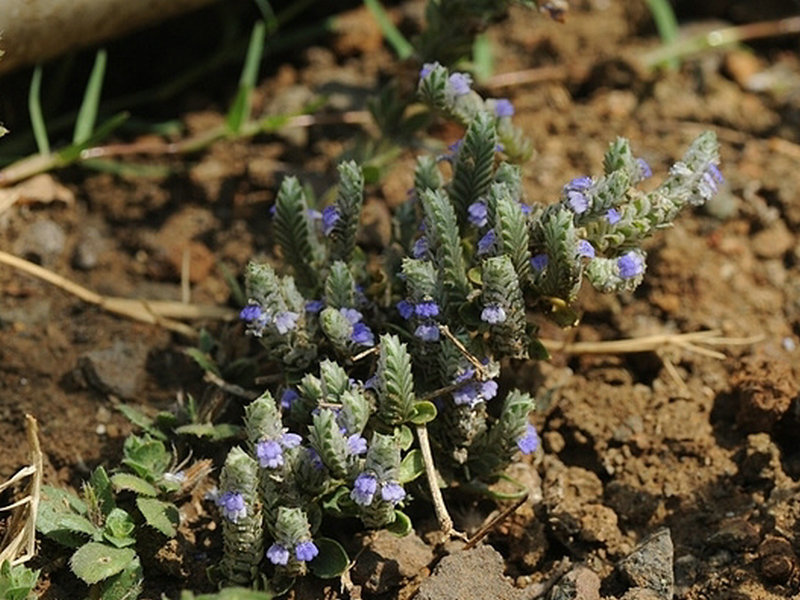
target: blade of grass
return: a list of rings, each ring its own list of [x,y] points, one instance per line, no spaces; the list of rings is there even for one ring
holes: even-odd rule
[[[29,90],[28,101],[28,105],[32,128],[39,153],[45,155],[50,154],[50,146],[47,134],[46,124],[43,117],[41,101],[41,89],[42,69],[41,65],[37,65],[34,69]]]
[[[82,151],[91,146],[96,144],[107,137],[118,127],[127,120],[129,114],[123,112],[115,115],[104,122],[92,132],[81,142],[74,143],[62,149],[57,153],[61,160],[66,164],[79,158]]]
[[[97,52],[93,68],[89,78],[82,103],[76,120],[73,138],[74,144],[81,144],[88,140],[92,133],[96,120],[107,60],[106,50],[102,49]]]
[[[277,29],[279,23],[273,8],[268,0],[254,0],[261,14],[266,26],[266,32],[271,33]]]
[[[379,0],[364,0],[364,3],[370,11],[381,29],[384,37],[394,50],[398,57],[402,60],[409,58],[414,53],[414,48],[406,39],[393,23],[386,12]]]
[[[647,0],[647,4],[655,23],[663,44],[666,45],[673,43],[678,37],[678,23],[671,5],[668,0]],[[670,68],[674,69],[679,66],[679,62],[676,57],[665,60],[664,64]]]
[[[255,87],[262,55],[263,55],[266,27],[264,21],[257,21],[252,31],[236,97],[229,110],[227,117],[228,128],[235,133],[239,133],[243,123],[250,119],[252,106],[252,93]]]
[[[475,38],[472,49],[473,61],[473,72],[479,82],[485,81],[493,75],[494,65],[494,61],[491,43],[486,34],[480,34]]]

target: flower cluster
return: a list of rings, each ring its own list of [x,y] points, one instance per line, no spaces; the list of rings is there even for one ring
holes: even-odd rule
[[[421,340],[427,342],[437,342],[440,338],[440,333],[437,320],[440,314],[440,307],[436,302],[430,299],[426,299],[416,303],[405,300],[399,301],[396,305],[397,311],[404,320],[408,321],[413,319],[417,324],[414,330],[414,335]]]
[[[395,505],[401,502],[405,498],[406,493],[402,486],[396,481],[380,481],[375,473],[367,472],[363,472],[358,475],[353,484],[353,488],[350,494],[351,499],[357,504],[361,506],[370,506],[375,498],[377,492],[380,490],[380,498],[384,501]]]
[[[253,302],[244,307],[240,313],[240,319],[246,323],[248,332],[256,337],[261,337],[264,333],[265,328],[272,324],[279,335],[284,335],[297,327],[297,323],[300,317],[299,313],[288,310],[281,311],[271,314],[260,305]]]
[[[469,367],[464,370],[454,379],[453,385],[460,385],[452,394],[452,398],[455,404],[459,406],[467,406],[470,408],[474,408],[482,402],[486,402],[497,396],[498,386],[495,380],[478,381],[475,379],[476,373],[474,367]]]

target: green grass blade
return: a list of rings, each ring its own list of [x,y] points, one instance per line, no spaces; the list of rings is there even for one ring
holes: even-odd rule
[[[81,144],[87,140],[91,135],[96,121],[107,61],[107,55],[105,49],[100,49],[97,53],[92,71],[89,78],[82,103],[76,120],[73,138],[74,144]]]
[[[648,7],[655,22],[658,32],[663,44],[669,44],[675,41],[678,36],[678,23],[671,5],[668,0],[646,0]],[[666,61],[667,65],[672,68],[677,68],[679,63],[677,59],[673,58]]]
[[[409,58],[414,53],[414,48],[394,25],[379,0],[364,0],[364,3],[373,15],[382,31],[384,37],[394,50],[398,57],[402,60]]]
[[[227,125],[232,132],[239,133],[243,124],[251,117],[252,93],[255,86],[261,59],[263,54],[266,28],[264,21],[258,21],[253,28],[239,84],[237,95],[227,115]]]
[[[491,42],[486,34],[480,34],[474,40],[472,49],[473,61],[473,72],[479,82],[487,80],[492,75],[494,68],[494,60]]]
[[[118,113],[104,122],[88,137],[82,143],[74,143],[58,151],[58,155],[63,163],[67,164],[79,158],[82,151],[87,148],[94,145],[107,137],[129,117],[128,113]]]
[[[38,149],[40,154],[46,155],[50,154],[50,146],[48,138],[46,126],[43,116],[41,102],[41,88],[42,70],[41,65],[37,65],[34,70],[29,90],[28,105],[32,128]]]

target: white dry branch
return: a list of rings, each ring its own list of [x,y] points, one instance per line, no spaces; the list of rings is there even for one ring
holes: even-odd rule
[[[28,483],[24,496],[6,506],[0,507],[0,513],[10,512],[5,535],[0,545],[0,564],[7,560],[13,565],[22,564],[32,558],[35,553],[35,526],[38,513],[42,480],[43,457],[38,438],[38,425],[36,419],[28,414],[26,418],[26,429],[30,453],[30,464],[22,468],[6,481],[0,484],[0,492],[27,479]]]

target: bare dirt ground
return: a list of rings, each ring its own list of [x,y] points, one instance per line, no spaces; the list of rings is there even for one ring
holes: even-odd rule
[[[567,354],[556,350],[548,363],[520,363],[505,384],[529,388],[542,402],[536,417],[545,453],[514,472],[532,487],[531,499],[487,537],[494,550],[477,563],[498,578],[484,597],[529,597],[555,583],[553,598],[678,598],[687,600],[797,597],[800,592],[800,372],[800,64],[797,39],[768,40],[754,47],[711,52],[687,61],[679,71],[645,72],[629,58],[657,44],[646,10],[636,2],[593,2],[576,7],[562,25],[520,9],[490,31],[498,74],[547,67],[550,74],[538,81],[484,89],[492,95],[510,97],[517,109],[515,120],[532,138],[536,154],[523,170],[529,199],[556,198],[565,180],[601,170],[603,150],[617,136],[628,137],[659,178],[698,132],[711,127],[720,137],[726,186],[712,207],[682,215],[675,227],[650,241],[648,277],[636,294],[615,298],[584,291],[582,324],[568,332],[545,326],[542,335],[567,342],[608,340],[713,329],[726,338],[759,338],[751,343],[713,346],[724,360],[674,345],[636,354]],[[72,201],[22,203],[0,215],[0,249],[28,258],[100,294],[179,300],[183,250],[190,250],[192,301],[233,306],[223,269],[238,275],[251,257],[271,252],[268,210],[282,174],[297,173],[323,192],[333,181],[333,165],[355,137],[356,127],[314,126],[243,142],[221,142],[198,156],[164,159],[173,174],[152,180],[75,170],[54,173]],[[26,462],[24,415],[31,412],[40,422],[48,482],[76,486],[94,464],[115,465],[130,424],[113,408],[118,399],[153,409],[170,409],[180,393],[212,394],[197,367],[181,352],[191,341],[156,327],[115,317],[43,282],[2,266],[0,272],[0,479]],[[330,111],[359,110],[393,61],[368,18],[359,12],[349,17],[362,33],[303,50],[294,65],[284,65],[261,82],[256,109],[277,111],[322,90],[330,93]],[[410,598],[421,584],[418,598],[471,597],[447,595],[448,563],[434,561],[432,519],[422,517],[417,535],[401,543],[378,538],[359,560],[351,578],[365,598]],[[219,541],[208,515],[194,513],[178,543],[167,544],[146,568],[153,597],[185,587],[210,590],[203,571],[220,555]],[[379,245],[387,235],[389,207],[403,199],[412,177],[413,153],[406,151],[383,181],[368,191],[371,242]],[[68,598],[73,580],[47,543],[42,553],[45,598]],[[220,109],[198,93],[185,101],[181,120],[193,131],[221,121]],[[494,507],[450,496],[461,527],[468,530]],[[699,16],[687,5],[682,17],[763,18],[746,12],[748,3],[721,3],[717,12]],[[631,566],[641,554],[650,572],[666,560],[664,589]],[[296,597],[339,597],[338,588],[302,583]],[[419,1],[396,9],[410,22],[421,13]],[[460,133],[444,126],[438,135],[455,139]],[[230,327],[211,322],[205,325],[216,333]]]

